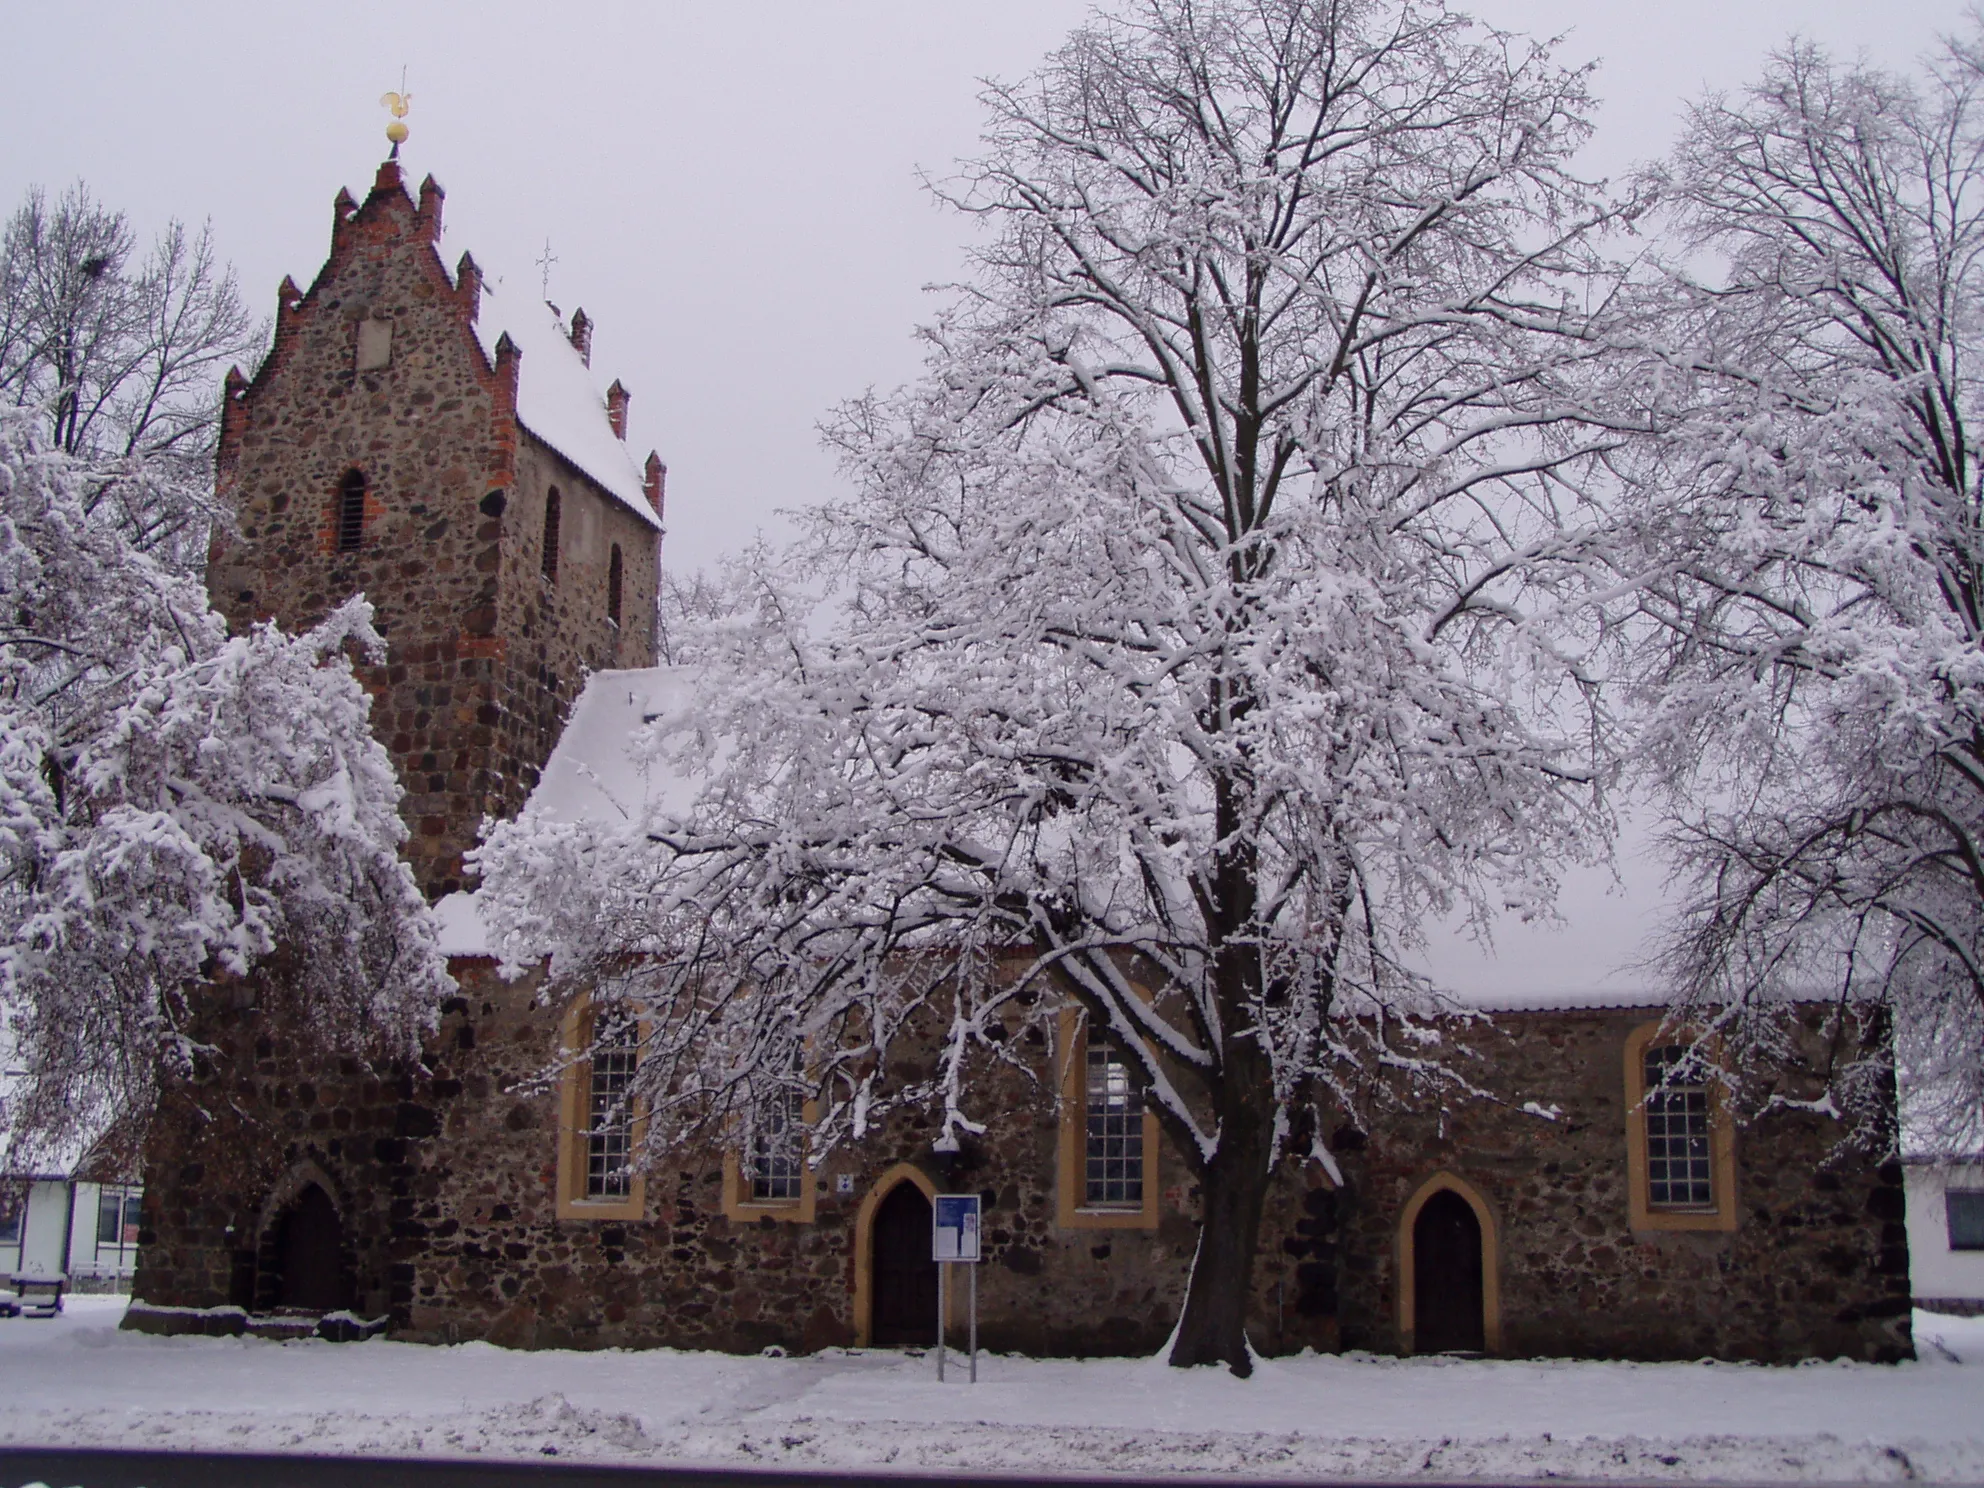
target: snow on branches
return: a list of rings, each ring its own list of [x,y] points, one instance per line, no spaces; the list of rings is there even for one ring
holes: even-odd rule
[[[79,182],[54,199],[32,187],[0,235],[0,398],[20,408],[40,408],[49,444],[86,462],[87,503],[100,521],[121,521],[131,541],[161,561],[196,575],[205,559],[209,526],[228,517],[213,501],[212,462],[218,411],[215,385],[228,364],[257,354],[266,337],[241,304],[233,271],[217,258],[209,227],[194,234],[173,220],[140,259],[125,214],[100,205]]]
[[[201,985],[263,973],[331,1043],[406,1053],[448,982],[425,908],[409,872],[398,858],[400,788],[389,759],[368,730],[369,704],[342,651],[382,647],[363,599],[348,601],[316,628],[293,638],[268,625],[230,639],[199,585],[134,546],[124,525],[90,508],[96,482],[72,455],[46,447],[29,413],[0,410],[0,695],[0,1002],[8,1019],[9,1062],[25,1070],[5,1117],[17,1142],[61,1142],[122,1111],[145,1112],[157,1063],[182,1067],[194,1052],[187,1021]]]
[[[811,513],[799,553],[741,575],[732,609],[697,631],[706,699],[686,738],[651,729],[642,746],[657,769],[707,771],[700,797],[601,830],[531,814],[494,832],[480,858],[490,907],[516,962],[553,950],[563,973],[639,1001],[648,1020],[642,1078],[654,1144],[751,1112],[783,1086],[816,1100],[815,1155],[901,1101],[937,1103],[947,1143],[969,1136],[973,1061],[1017,1059],[1012,1032],[1069,1004],[1121,1050],[1205,1194],[1206,1227],[1173,1362],[1249,1365],[1242,1329],[1262,1194],[1281,1157],[1307,1155],[1377,1087],[1433,1100],[1466,1084],[1421,1016],[1434,1004],[1400,959],[1424,916],[1449,909],[1549,911],[1553,865],[1603,839],[1606,730],[1584,664],[1598,638],[1588,599],[1608,578],[1592,484],[1618,437],[1597,414],[1605,346],[1590,313],[1610,281],[1592,242],[1609,211],[1565,166],[1586,131],[1584,81],[1532,46],[1420,3],[1141,3],[1089,24],[1025,83],[990,90],[986,152],[938,194],[989,223],[973,276],[933,328],[923,382],[846,408],[829,428],[858,493]],[[888,1059],[906,1031],[928,1040],[928,1058]],[[815,621],[797,597],[812,584],[834,599]]]
[[[1785,994],[1874,1000],[1892,1006],[1924,1129],[1973,1143],[1984,1083],[1984,550],[1978,462],[1980,303],[1984,303],[1984,35],[1950,43],[1916,81],[1833,62],[1806,44],[1784,51],[1746,94],[1697,106],[1673,161],[1658,178],[1690,264],[1714,264],[1713,275],[1674,270],[1655,376],[1666,428],[1632,495],[1651,640],[1636,669],[1648,710],[1647,753],[1676,794],[1674,842],[1694,888],[1670,961],[1709,1022],[1768,1045],[1783,1037],[1776,1008]],[[1841,1106],[1878,1111],[1892,1072],[1864,1061],[1835,1072]]]

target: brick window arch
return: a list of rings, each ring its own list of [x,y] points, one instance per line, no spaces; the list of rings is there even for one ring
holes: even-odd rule
[[[362,544],[368,482],[363,472],[354,467],[346,473],[340,482],[337,512],[336,542],[339,552],[357,551]]]
[[[555,582],[558,574],[561,512],[561,496],[557,487],[551,486],[548,491],[545,508],[541,565],[542,573],[545,579]]]
[[[616,543],[611,546],[608,573],[607,605],[608,619],[618,625],[622,616],[623,574],[623,559],[621,547]]]

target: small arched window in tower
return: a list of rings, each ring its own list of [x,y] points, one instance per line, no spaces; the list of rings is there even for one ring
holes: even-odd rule
[[[541,567],[544,578],[555,582],[558,570],[561,511],[561,498],[559,490],[554,486],[549,488],[545,508]]]
[[[340,487],[337,515],[337,547],[340,552],[356,551],[362,544],[367,486],[366,478],[362,472],[354,468],[343,477]]]
[[[620,623],[622,614],[623,568],[622,550],[618,544],[612,544],[610,552],[608,578],[607,603],[608,618],[616,625]]]

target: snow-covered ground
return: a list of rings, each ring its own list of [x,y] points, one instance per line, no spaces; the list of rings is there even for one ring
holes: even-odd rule
[[[446,1456],[565,1457],[650,1463],[1312,1476],[1687,1479],[1984,1482],[1984,1322],[1916,1314],[1920,1362],[1897,1367],[1827,1364],[1781,1369],[1711,1364],[1647,1365],[1313,1357],[1269,1362],[1247,1383],[1215,1371],[1175,1372],[1151,1362],[981,1359],[979,1384],[936,1383],[932,1358],[849,1351],[787,1360],[673,1352],[521,1353],[475,1343],[458,1347],[149,1337],[117,1331],[118,1300],[80,1297],[59,1320],[0,1320],[0,1439],[7,1442]]]

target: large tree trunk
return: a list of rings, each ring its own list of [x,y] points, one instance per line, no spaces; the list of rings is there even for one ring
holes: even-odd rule
[[[1252,1361],[1247,1347],[1246,1320],[1251,1301],[1255,1256],[1268,1183],[1272,1132],[1271,1088],[1263,1068],[1258,1084],[1248,1080],[1249,1070],[1228,1084],[1220,1110],[1219,1141],[1202,1175],[1202,1220],[1199,1244],[1169,1362],[1177,1368],[1224,1362],[1243,1379],[1251,1373]]]

